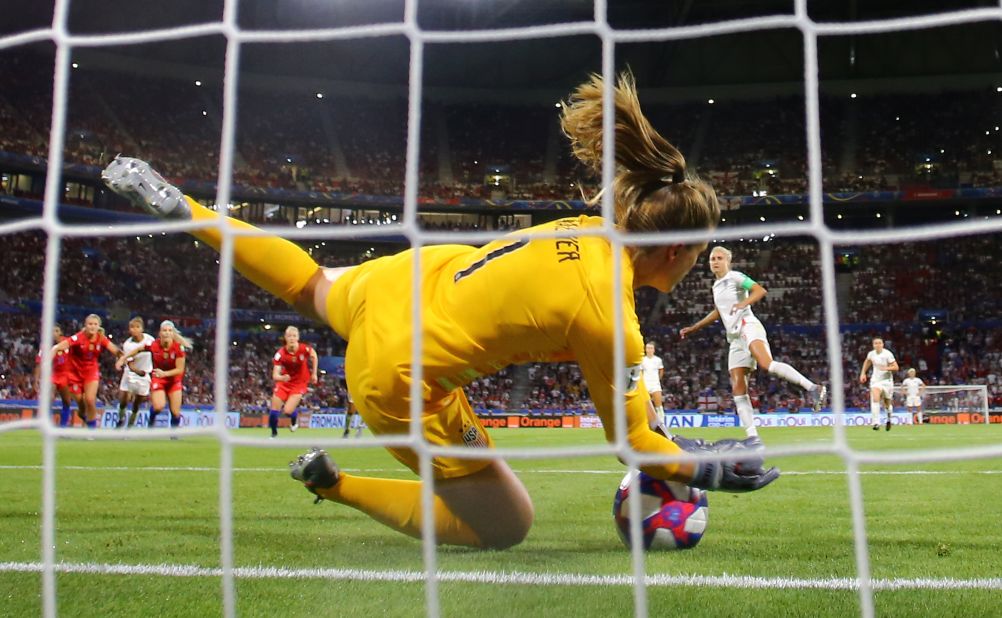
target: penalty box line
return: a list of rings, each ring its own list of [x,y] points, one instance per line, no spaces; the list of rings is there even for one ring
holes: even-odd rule
[[[859,580],[854,578],[797,578],[730,575],[659,575],[646,575],[646,585],[654,587],[697,587],[763,590],[768,589],[854,591],[859,590]],[[601,575],[480,571],[443,571],[438,574],[438,581],[494,585],[600,586],[632,586],[636,582],[631,575]],[[258,566],[233,568],[234,577],[245,579],[316,579],[370,582],[419,583],[426,581],[425,573],[418,571],[394,570],[384,571],[357,569],[321,568],[297,569]],[[187,577],[222,577],[223,569],[185,565],[138,565],[82,563],[59,563],[54,566],[56,572],[70,574]],[[896,578],[870,580],[871,587],[878,591],[922,589],[941,590],[1002,590],[1002,578],[957,579],[949,578]],[[18,572],[39,573],[44,569],[42,563],[1,562],[0,572]]]

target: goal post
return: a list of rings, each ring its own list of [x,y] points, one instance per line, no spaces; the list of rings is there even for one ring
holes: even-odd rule
[[[987,385],[962,385],[927,385],[922,396],[922,411],[924,416],[928,418],[930,423],[935,423],[937,417],[947,419],[943,424],[990,424],[990,416]],[[907,394],[904,388],[899,385],[895,389],[899,401],[895,404],[905,405]]]

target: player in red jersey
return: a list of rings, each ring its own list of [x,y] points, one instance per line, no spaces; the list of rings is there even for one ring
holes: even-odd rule
[[[100,317],[95,314],[90,314],[85,318],[84,329],[53,346],[53,354],[69,351],[69,388],[77,398],[78,410],[82,410],[88,428],[97,428],[97,418],[96,397],[100,382],[99,355],[104,348],[117,356],[121,354],[120,349],[105,336]]]
[[[73,397],[69,385],[69,371],[70,367],[68,351],[61,351],[53,354],[52,363],[52,374],[51,378],[54,389],[60,396],[62,407],[60,413],[60,427],[68,427],[71,416],[71,404]],[[34,370],[34,380],[36,392],[40,392],[40,384],[42,356],[40,352],[36,357],[36,366]],[[59,325],[53,325],[54,344],[60,344],[65,338]]]
[[[318,357],[316,351],[308,344],[299,342],[299,329],[290,325],[286,330],[284,336],[285,345],[276,352],[273,359],[273,378],[275,382],[269,413],[269,426],[271,430],[271,438],[277,437],[280,413],[291,417],[290,431],[298,430],[298,413],[297,408],[310,383],[314,384],[318,383]]]
[[[160,326],[158,339],[145,346],[138,347],[117,361],[116,368],[120,370],[131,357],[143,351],[150,351],[153,362],[150,402],[149,428],[154,428],[156,415],[168,405],[171,414],[170,425],[173,429],[180,425],[183,382],[186,364],[185,348],[193,347],[192,341],[182,335],[170,320],[164,320]]]

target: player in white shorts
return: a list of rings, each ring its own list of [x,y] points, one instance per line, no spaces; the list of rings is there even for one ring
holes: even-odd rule
[[[119,390],[118,428],[133,427],[138,416],[140,405],[149,399],[151,386],[152,356],[150,352],[144,350],[132,357],[123,369]],[[123,354],[127,355],[139,348],[144,348],[155,340],[152,336],[144,332],[144,322],[142,318],[137,316],[129,321],[129,331],[130,337],[122,344]],[[128,405],[132,401],[132,415],[129,414]]]
[[[730,269],[732,253],[722,246],[715,246],[709,254],[709,266],[716,279],[712,287],[715,308],[706,316],[691,326],[680,329],[680,335],[683,339],[689,334],[710,325],[718,319],[722,322],[729,346],[728,366],[732,391],[739,418],[748,436],[758,436],[753,420],[753,410],[748,392],[748,374],[757,367],[761,367],[769,373],[799,386],[806,391],[815,393],[814,412],[819,411],[827,394],[827,388],[808,379],[790,365],[773,359],[764,326],[752,312],[751,305],[763,299],[767,292],[765,288],[743,273]]]
[[[901,382],[905,393],[905,405],[909,412],[913,414],[913,418],[918,425],[924,423],[923,414],[923,401],[925,390],[925,384],[920,378],[916,377],[916,369],[910,368],[907,372],[907,377]]]
[[[656,425],[651,429],[664,424],[664,415],[661,380],[664,372],[664,367],[662,359],[654,354],[655,348],[653,343],[649,342],[645,344],[645,354],[641,361],[642,376],[644,384],[652,400],[657,418]]]
[[[868,379],[867,372],[872,366],[872,372],[869,378],[871,401],[872,430],[880,430],[880,412],[882,404],[887,410],[886,430],[890,431],[892,423],[893,403],[893,372],[899,369],[894,354],[885,348],[883,338],[877,337],[872,339],[873,348],[867,355],[860,373],[860,383],[865,384]]]

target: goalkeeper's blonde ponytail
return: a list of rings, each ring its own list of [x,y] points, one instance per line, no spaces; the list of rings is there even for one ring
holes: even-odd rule
[[[716,225],[720,216],[719,204],[712,188],[697,177],[688,173],[685,160],[681,152],[657,132],[642,113],[633,76],[628,70],[619,75],[614,92],[615,118],[615,149],[616,171],[613,185],[616,223],[626,231],[641,232],[708,228]],[[601,173],[603,140],[602,115],[603,77],[594,73],[588,82],[581,84],[562,105],[561,127],[570,140],[573,153],[580,161],[597,173]]]

